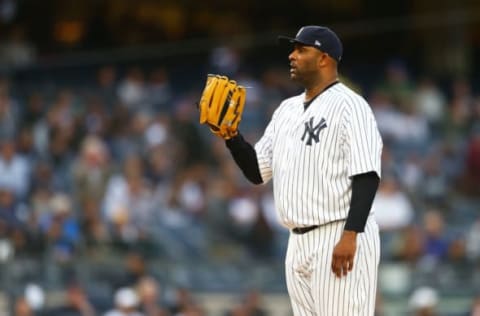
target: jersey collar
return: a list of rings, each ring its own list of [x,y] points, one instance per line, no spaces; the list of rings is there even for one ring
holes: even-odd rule
[[[308,101],[304,102],[304,110],[306,110],[315,99],[324,92],[330,88],[340,82],[338,81],[340,80],[336,80],[327,86],[320,92],[311,99]]]

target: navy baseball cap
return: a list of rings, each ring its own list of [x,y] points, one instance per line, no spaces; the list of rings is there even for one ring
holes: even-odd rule
[[[321,26],[304,26],[296,34],[295,38],[284,36],[280,36],[277,38],[281,41],[286,40],[292,43],[299,43],[305,45],[314,47],[326,53],[331,57],[338,62],[341,60],[343,51],[343,46],[339,38],[332,30],[327,27]]]

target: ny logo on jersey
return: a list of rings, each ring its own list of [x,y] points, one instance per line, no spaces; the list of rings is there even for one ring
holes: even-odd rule
[[[313,126],[313,121],[314,117],[311,117],[309,121],[304,123],[305,125],[305,129],[301,139],[303,142],[308,134],[308,138],[306,142],[306,145],[311,146],[313,139],[317,144],[319,141],[319,134],[321,130],[327,126],[325,119],[323,117],[317,125]]]

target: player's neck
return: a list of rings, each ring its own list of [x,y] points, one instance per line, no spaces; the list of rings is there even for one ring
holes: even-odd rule
[[[333,76],[333,74],[327,78],[311,85],[305,87],[305,101],[308,101],[307,102],[318,95],[334,83],[338,81],[338,78],[336,72]]]

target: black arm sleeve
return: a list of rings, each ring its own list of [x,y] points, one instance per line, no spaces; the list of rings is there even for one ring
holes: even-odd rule
[[[352,195],[350,207],[345,227],[344,229],[359,232],[363,232],[365,227],[376,192],[377,191],[380,179],[374,171],[353,176],[352,185]]]
[[[252,145],[245,141],[241,134],[239,132],[238,135],[227,140],[226,141],[226,145],[230,151],[233,158],[236,163],[240,168],[247,179],[251,182],[255,184],[259,184],[263,183],[259,168],[257,159],[256,152]]]

